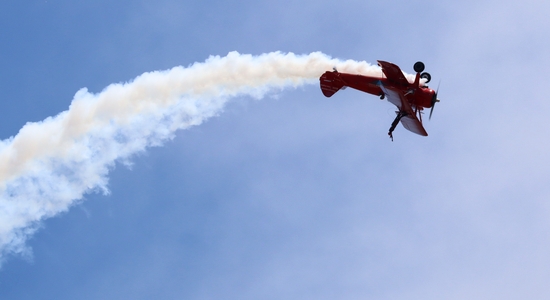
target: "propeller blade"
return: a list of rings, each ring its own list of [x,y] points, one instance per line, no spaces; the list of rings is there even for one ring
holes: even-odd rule
[[[429,119],[430,121],[433,113],[434,107],[436,102],[439,102],[439,99],[437,97],[440,84],[440,82],[439,81],[438,86],[434,95],[432,98],[431,104],[431,108],[429,116]]]

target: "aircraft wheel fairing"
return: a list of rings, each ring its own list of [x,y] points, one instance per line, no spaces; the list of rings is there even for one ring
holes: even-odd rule
[[[424,63],[419,61],[415,63],[413,69],[414,67],[415,72],[420,73],[424,71],[425,67]]]

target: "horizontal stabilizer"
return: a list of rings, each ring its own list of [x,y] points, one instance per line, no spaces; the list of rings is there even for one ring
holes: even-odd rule
[[[339,74],[335,71],[334,72],[326,71],[320,78],[320,86],[323,93],[326,97],[330,97],[345,86],[344,82],[339,78]]]

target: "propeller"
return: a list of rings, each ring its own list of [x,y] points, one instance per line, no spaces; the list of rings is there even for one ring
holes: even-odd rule
[[[440,101],[437,97],[440,84],[440,82],[439,81],[438,86],[434,95],[432,98],[431,104],[431,108],[429,118],[430,121],[433,113],[434,107],[436,102],[440,102]]]

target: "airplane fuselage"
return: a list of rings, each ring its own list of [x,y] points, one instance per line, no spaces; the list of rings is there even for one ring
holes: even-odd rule
[[[402,85],[396,85],[385,78],[373,77],[361,75],[342,73],[335,71],[327,71],[324,75],[325,78],[331,79],[331,82],[340,81],[343,86],[349,87],[377,96],[382,96],[384,93],[381,87],[382,86],[393,89],[397,89],[402,91],[411,106],[416,107],[420,109],[425,108],[431,108],[432,104],[432,100],[436,92],[428,87],[427,86],[423,86],[416,88],[412,82],[408,86]]]

